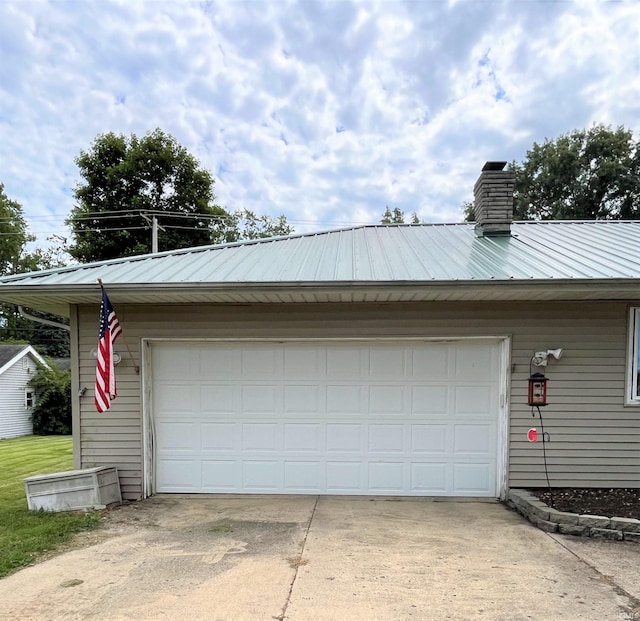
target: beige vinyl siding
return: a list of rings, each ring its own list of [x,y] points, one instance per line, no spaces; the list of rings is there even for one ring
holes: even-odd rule
[[[552,360],[546,370],[550,405],[543,409],[545,429],[552,437],[547,449],[551,483],[555,486],[640,486],[640,408],[624,407],[626,340],[628,302],[535,303],[458,303],[255,305],[212,306],[200,305],[142,307],[114,305],[136,362],[140,365],[140,339],[271,338],[429,337],[508,336],[512,338],[508,484],[512,487],[545,485],[541,443],[531,444],[526,441],[527,428],[541,426],[526,404],[529,361],[534,351],[562,347],[565,353],[560,361]],[[80,387],[87,386],[87,392],[78,400],[81,410],[80,443],[82,466],[113,465],[119,468],[124,496],[130,499],[142,496],[142,453],[141,374],[137,374],[121,339],[116,348],[124,359],[117,369],[119,396],[108,413],[98,414],[93,405],[94,360],[89,353],[96,345],[98,307],[79,307]]]

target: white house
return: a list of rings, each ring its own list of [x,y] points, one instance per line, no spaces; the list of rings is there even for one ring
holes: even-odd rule
[[[27,385],[37,369],[38,363],[46,365],[44,359],[29,345],[0,345],[0,439],[17,437],[32,434],[33,427],[31,418],[35,404],[35,391]]]

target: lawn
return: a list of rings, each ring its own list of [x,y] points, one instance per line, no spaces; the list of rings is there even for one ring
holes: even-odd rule
[[[70,470],[73,466],[71,436],[28,436],[20,438],[0,440],[0,526],[0,578],[26,565],[69,540],[74,533],[96,527],[100,521],[101,514],[97,512],[73,512],[65,513],[33,512],[28,510],[23,479],[31,475]]]

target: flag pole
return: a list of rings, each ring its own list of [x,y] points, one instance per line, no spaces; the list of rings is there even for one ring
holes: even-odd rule
[[[136,374],[139,374],[140,368],[135,359],[125,336],[124,331],[122,331],[121,336],[124,343],[128,352],[134,367]],[[103,282],[101,278],[96,278],[101,287],[103,287]]]

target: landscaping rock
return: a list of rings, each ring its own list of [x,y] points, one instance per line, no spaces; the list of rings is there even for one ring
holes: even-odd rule
[[[576,525],[564,524],[558,524],[558,532],[561,534],[571,535],[578,536],[589,536],[590,532],[589,527]]]
[[[621,530],[627,532],[640,533],[640,520],[635,519],[631,518],[621,518],[613,517],[610,521],[610,527],[617,530]]]
[[[549,520],[555,522],[559,524],[572,525],[578,525],[578,515],[573,513],[559,511],[550,507],[549,512]]]
[[[553,533],[558,532],[558,524],[539,518],[534,515],[529,515],[529,520],[536,526],[545,532],[549,532]],[[619,533],[619,531],[613,531]]]
[[[602,528],[590,528],[590,536],[595,539],[602,539],[618,541],[623,539],[623,533],[617,530]]]
[[[607,529],[610,525],[610,518],[604,516],[586,515],[580,515],[579,517],[578,524],[595,528]]]

